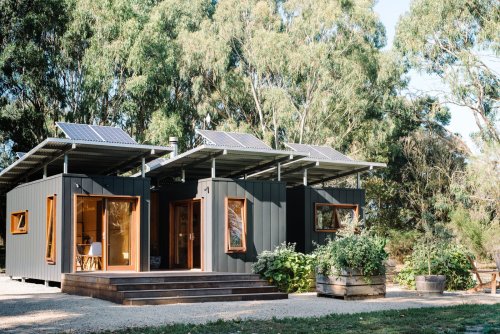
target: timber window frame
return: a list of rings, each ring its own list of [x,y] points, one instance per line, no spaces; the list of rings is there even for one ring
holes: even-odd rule
[[[340,210],[353,210],[353,219],[357,219],[359,216],[359,205],[355,204],[344,204],[322,203],[315,203],[314,208],[314,228],[315,232],[328,232],[326,233],[336,232],[343,227],[341,223],[342,223],[339,213]],[[331,217],[332,215],[333,222],[326,228],[324,223],[320,223],[321,216],[319,210],[322,208],[327,208],[332,210]]]
[[[225,200],[225,253],[246,253],[246,244],[247,222],[247,202],[246,198],[238,197],[226,197]],[[235,218],[240,218],[239,226],[240,232],[239,238],[240,242],[239,245],[232,245],[231,231],[238,231],[238,226],[235,226],[235,223],[231,224],[231,218],[233,218],[233,222],[235,217],[234,212],[231,216],[230,211],[230,202],[240,202],[241,214]],[[231,229],[231,225],[234,227]]]
[[[12,212],[10,216],[11,232],[11,234],[27,234],[29,229],[29,219],[28,210],[24,210],[20,211]]]
[[[45,259],[47,263],[52,265],[56,263],[56,209],[57,197],[55,194],[47,197],[46,204],[46,232],[45,255]]]

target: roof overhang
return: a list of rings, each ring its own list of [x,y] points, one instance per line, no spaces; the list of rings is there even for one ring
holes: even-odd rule
[[[172,151],[171,147],[134,144],[123,144],[54,138],[48,138],[12,164],[0,172],[0,192],[4,192],[14,187],[21,182],[43,178],[45,168],[48,176],[63,172],[64,156],[68,156],[68,172],[92,175],[106,175],[127,172],[141,165],[143,158],[147,162],[162,156]]]
[[[286,150],[240,148],[210,145],[202,145],[170,159],[163,161],[160,165],[146,173],[147,176],[161,180],[168,179],[175,180],[184,177],[184,180],[194,180],[211,177],[212,159],[215,159],[215,163],[216,177],[220,177],[239,178],[268,169],[273,166],[277,166],[278,163],[287,163],[308,156],[308,153],[290,151]]]
[[[283,164],[280,167],[281,180],[285,181],[291,186],[303,184],[304,180],[304,170],[307,170],[307,185],[313,185],[318,184],[374,169],[386,167],[386,164],[382,163],[352,160],[348,161],[344,160],[323,160],[307,157]],[[278,172],[276,167],[272,167],[265,170],[248,175],[249,178],[268,179],[276,178]]]

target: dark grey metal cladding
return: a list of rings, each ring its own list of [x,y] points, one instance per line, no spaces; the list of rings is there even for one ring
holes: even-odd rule
[[[113,196],[139,196],[141,200],[140,207],[141,211],[140,216],[140,265],[139,267],[141,271],[149,271],[149,224],[150,202],[150,178],[136,178],[109,176],[90,176],[74,174],[65,174],[63,182],[64,204],[64,214],[65,228],[63,231],[66,249],[71,250],[65,252],[64,255],[62,272],[66,273],[72,271],[73,245],[73,218],[74,210],[73,203],[75,194],[100,195]]]
[[[10,191],[7,196],[6,220],[7,224],[6,263],[6,274],[11,276],[53,281],[60,281],[61,271],[64,259],[63,255],[64,249],[61,236],[63,227],[62,210],[63,197],[62,192],[62,176],[58,175],[48,178],[21,185]],[[56,264],[48,264],[45,259],[46,225],[46,198],[57,194],[56,211]],[[11,235],[10,230],[10,214],[14,212],[28,210],[28,233]]]
[[[328,237],[333,237],[335,233],[316,232],[314,229],[314,204],[316,203],[358,204],[360,208],[359,214],[361,219],[363,216],[363,207],[365,204],[365,191],[361,189],[333,188],[318,188],[299,186],[301,187],[291,188],[287,189],[287,201],[287,241],[296,243],[296,247],[298,251],[309,253],[314,250],[314,243],[320,244],[324,244]]]
[[[235,179],[212,179],[213,204],[212,209],[213,240],[212,253],[213,270],[223,272],[251,272],[251,266],[256,260],[257,255],[266,250],[271,250],[286,240],[286,184],[281,182]],[[225,253],[225,197],[243,197],[247,199],[247,253],[235,253],[229,254]]]

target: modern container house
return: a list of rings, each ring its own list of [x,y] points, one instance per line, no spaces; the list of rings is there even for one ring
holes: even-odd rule
[[[109,288],[102,290],[100,285],[106,278],[111,285],[117,272],[142,274],[149,283],[166,280],[163,276],[181,272],[183,279],[203,273],[234,273],[251,280],[251,266],[262,251],[272,249],[284,242],[295,242],[299,251],[309,252],[313,250],[313,242],[320,243],[337,231],[345,220],[361,217],[365,191],[358,189],[338,189],[319,186],[331,180],[385,166],[381,164],[354,160],[328,147],[288,144],[286,150],[273,149],[252,135],[204,130],[197,131],[203,144],[178,155],[175,139],[169,147],[140,145],[124,132],[116,128],[64,123],[56,123],[67,138],[48,138],[0,173],[0,191],[6,195],[7,246],[6,271],[9,276],[67,283],[66,291],[94,296],[120,302],[142,304],[143,300],[131,299],[118,292],[111,294]],[[89,278],[89,272],[98,284],[80,288]],[[283,298],[273,292],[258,298]],[[245,294],[231,298],[255,298]],[[166,296],[160,303],[172,302]],[[211,277],[223,281],[223,276]]]

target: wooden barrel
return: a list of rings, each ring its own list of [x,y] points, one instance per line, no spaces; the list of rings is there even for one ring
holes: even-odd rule
[[[442,294],[444,290],[446,282],[446,275],[421,275],[415,277],[416,287],[417,291],[428,294]]]

